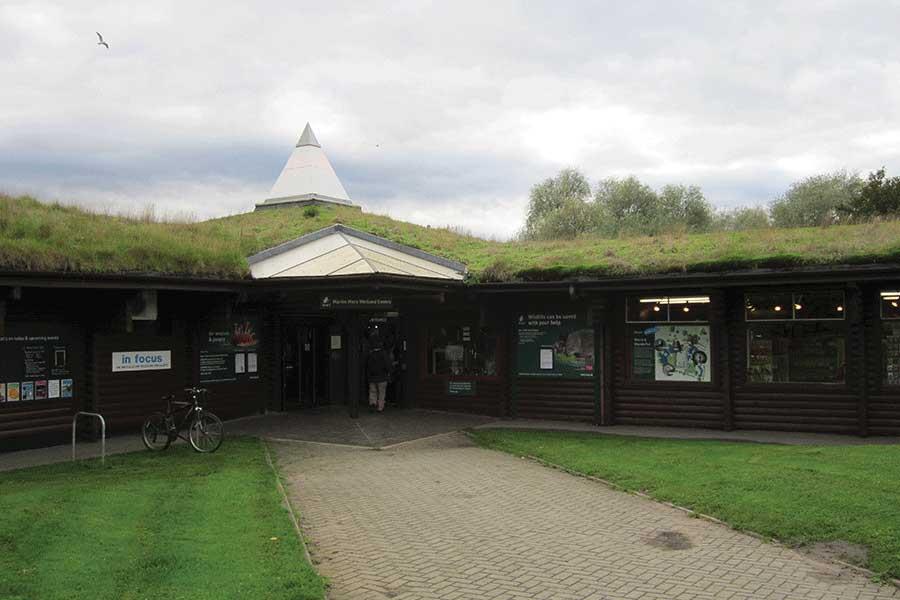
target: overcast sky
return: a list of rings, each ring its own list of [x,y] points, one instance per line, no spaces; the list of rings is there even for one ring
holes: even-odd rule
[[[1,0],[0,19],[0,190],[138,214],[151,204],[158,212],[203,218],[249,210],[266,196],[308,120],[352,198],[368,210],[430,225],[455,225],[506,238],[521,226],[530,186],[568,166],[580,168],[592,181],[632,173],[650,184],[700,184],[711,202],[721,207],[767,203],[798,178],[844,167],[865,173],[885,164],[889,174],[900,174],[900,2],[884,0],[877,2],[542,2],[304,2],[23,1]],[[96,46],[95,30],[103,32],[111,49]]]

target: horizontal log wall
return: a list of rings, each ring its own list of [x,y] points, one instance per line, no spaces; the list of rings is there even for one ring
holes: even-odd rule
[[[515,415],[519,418],[559,420],[593,422],[595,418],[595,384],[593,378],[577,379],[546,379],[530,377],[518,377],[515,386]]]
[[[613,309],[608,316],[613,337],[612,376],[612,424],[711,428],[720,429],[726,428],[726,392],[723,383],[728,366],[727,347],[719,341],[724,324],[725,296],[700,291],[696,293],[711,296],[711,319],[710,326],[712,383],[689,383],[643,382],[630,380],[631,348],[631,324],[625,323],[625,296],[620,296],[612,304]]]

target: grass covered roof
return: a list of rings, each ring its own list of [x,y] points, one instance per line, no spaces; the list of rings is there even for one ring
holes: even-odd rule
[[[93,213],[80,208],[40,202],[32,198],[0,195],[0,272],[57,272],[95,274],[144,274],[233,279],[249,278],[247,256],[338,222],[394,241],[467,264],[473,281],[555,280],[691,272],[712,272],[739,269],[900,262],[900,221],[818,228],[774,229],[611,239],[585,238],[551,242],[489,241],[440,228],[430,228],[341,207],[320,207],[314,215],[301,208],[271,209],[193,223],[176,223]]]

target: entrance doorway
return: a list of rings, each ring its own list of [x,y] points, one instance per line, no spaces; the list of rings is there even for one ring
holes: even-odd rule
[[[393,315],[376,315],[364,318],[364,347],[366,351],[366,358],[374,343],[380,343],[387,353],[392,365],[384,403],[389,406],[402,407],[405,397],[404,390],[406,363],[406,342],[401,333],[397,316]],[[362,394],[363,404],[368,404],[368,383],[364,380],[364,389]],[[367,363],[363,360],[363,372]]]
[[[286,325],[283,333],[282,364],[282,410],[316,407],[331,404],[329,389],[329,375],[328,324],[324,322],[302,322]]]

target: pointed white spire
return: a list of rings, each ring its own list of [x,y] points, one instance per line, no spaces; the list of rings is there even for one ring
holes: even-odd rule
[[[271,190],[268,199],[256,206],[260,208],[267,208],[272,206],[317,203],[333,203],[354,206],[350,198],[318,141],[309,123],[307,123],[296,146]]]
[[[301,136],[296,145],[296,147],[299,147],[307,145],[321,147],[308,121]]]

